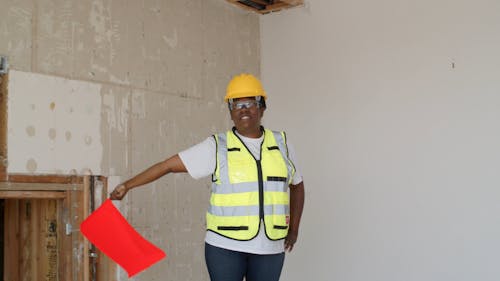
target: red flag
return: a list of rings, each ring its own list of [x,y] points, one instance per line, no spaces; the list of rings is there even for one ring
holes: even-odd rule
[[[81,223],[80,230],[84,236],[100,250],[117,263],[127,272],[129,277],[131,277],[144,270],[165,257],[167,256],[163,251],[145,239],[130,225],[113,204],[109,198],[103,204]]]

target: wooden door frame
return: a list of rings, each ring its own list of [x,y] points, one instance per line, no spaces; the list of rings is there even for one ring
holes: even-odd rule
[[[106,198],[107,190],[107,178],[102,176],[76,176],[42,175],[8,174],[4,178],[0,178],[0,198],[5,199],[57,199],[62,200],[61,220],[62,224],[58,229],[58,234],[60,246],[60,254],[58,258],[58,272],[61,280],[74,281],[101,281],[115,280],[116,267],[114,263],[92,246],[79,231],[79,225],[92,211],[90,206],[95,206],[94,202],[98,201],[102,202]],[[5,266],[18,266],[18,264],[10,265],[4,258]],[[95,188],[96,183],[101,184],[100,188]],[[5,256],[7,252],[7,246],[2,254]],[[8,224],[6,217],[4,223]],[[19,262],[14,259],[15,264]]]

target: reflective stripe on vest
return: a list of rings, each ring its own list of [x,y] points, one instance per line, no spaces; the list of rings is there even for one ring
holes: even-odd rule
[[[217,152],[216,168],[212,177],[212,192],[209,209],[207,213],[207,229],[227,237],[238,240],[249,240],[255,237],[258,233],[260,223],[263,218],[267,237],[272,240],[277,240],[285,238],[288,232],[289,198],[287,190],[295,171],[293,164],[288,157],[285,133],[281,132],[275,132],[268,130],[264,130],[264,139],[261,145],[261,154],[260,160],[256,160],[238,136],[233,131],[213,136],[216,142]]]

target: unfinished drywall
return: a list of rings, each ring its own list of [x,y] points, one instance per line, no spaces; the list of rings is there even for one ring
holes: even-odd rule
[[[500,1],[368,1],[311,0],[304,7],[261,17],[262,47],[262,75],[269,98],[265,121],[270,127],[288,130],[289,138],[295,145],[305,181],[306,201],[301,231],[293,252],[287,255],[282,279],[289,281],[307,280],[378,281],[441,281],[498,280],[500,272],[497,262],[500,258],[500,188],[500,78],[500,36]]]
[[[175,153],[203,140],[211,134],[230,128],[231,123],[223,98],[226,85],[232,76],[241,72],[260,73],[260,34],[258,16],[218,0],[119,1],[115,0],[73,1],[62,0],[22,1],[2,0],[0,12],[0,54],[7,55],[11,67],[9,93],[8,171],[12,173],[98,173],[108,176],[111,184],[116,184]],[[169,257],[137,276],[134,280],[208,280],[203,256],[204,216],[208,200],[210,179],[195,181],[184,175],[170,175],[144,187],[134,190],[119,204],[122,211],[138,231],[167,252]],[[119,269],[117,279],[127,280],[125,273]]]
[[[8,173],[49,174],[101,174],[101,164],[103,147],[101,141],[101,88],[99,84],[12,70],[9,74],[9,92],[12,93],[9,98],[8,139]]]

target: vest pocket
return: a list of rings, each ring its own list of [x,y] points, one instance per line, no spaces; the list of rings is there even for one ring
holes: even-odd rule
[[[276,229],[286,229],[289,227],[285,225],[286,226],[280,225],[274,225],[273,228]]]
[[[247,226],[218,226],[217,229],[220,230],[227,230],[234,231],[243,230],[247,230],[250,228]]]

